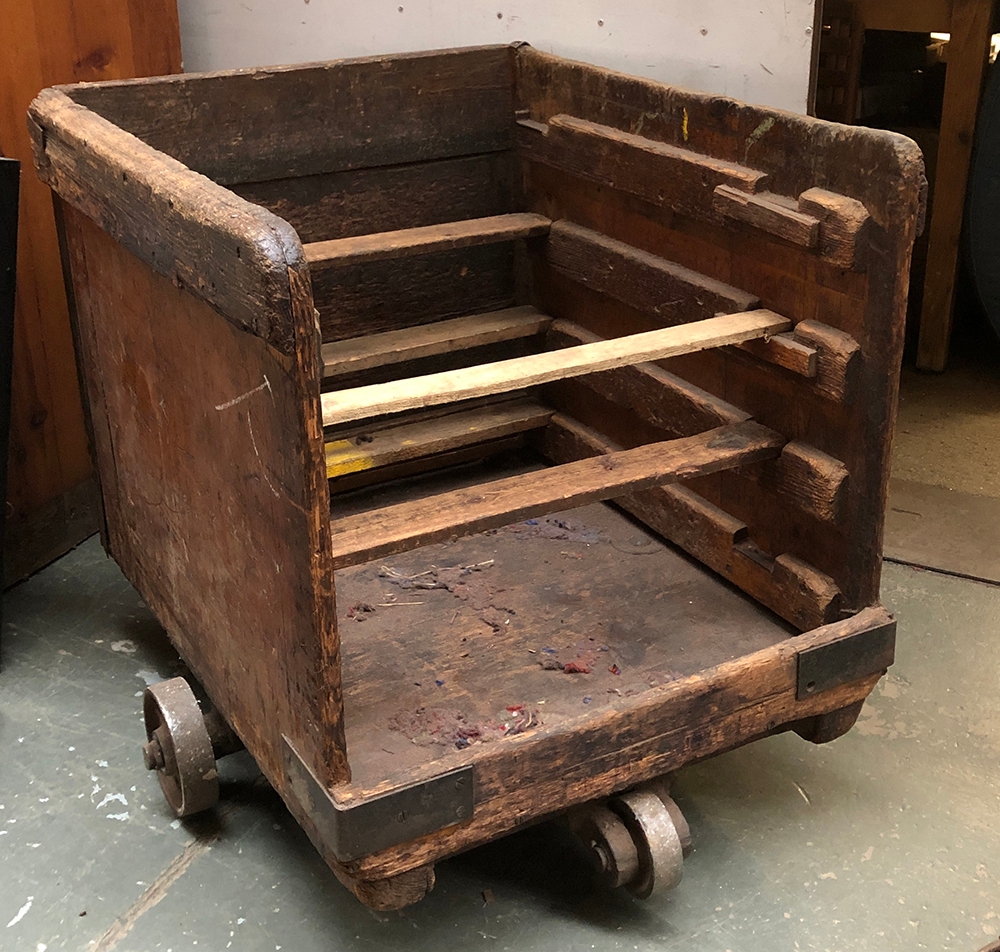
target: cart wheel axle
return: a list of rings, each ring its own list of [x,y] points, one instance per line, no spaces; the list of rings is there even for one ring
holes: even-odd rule
[[[666,792],[663,784],[651,784],[613,798],[605,803],[593,804],[575,812],[570,818],[570,827],[590,850],[592,860],[602,880],[611,888],[623,886],[639,899],[664,893],[680,883],[683,870],[683,857],[691,852],[690,829],[679,808]]]
[[[218,801],[219,785],[212,739],[197,700],[186,679],[178,677],[147,687],[143,703],[147,741],[142,750],[146,769],[155,771],[165,798],[175,816],[186,817],[210,808]]]

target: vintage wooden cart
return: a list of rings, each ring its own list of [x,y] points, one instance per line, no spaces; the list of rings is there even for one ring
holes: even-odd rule
[[[204,687],[208,726],[183,680],[148,693],[146,757],[179,815],[211,805],[217,793],[214,755],[232,749],[234,729],[338,877],[367,904],[390,909],[415,901],[432,887],[434,862],[569,808],[609,879],[642,894],[677,881],[685,824],[657,779],[697,760],[788,728],[817,743],[844,734],[893,656],[894,621],[878,603],[882,530],[911,246],[924,205],[922,156],[910,140],[692,93],[554,57],[520,45],[46,89],[30,108],[38,173],[55,190],[104,509],[104,541]],[[670,545],[638,539],[660,562],[634,559],[623,536],[585,587],[590,537],[545,515],[610,499]],[[506,565],[502,603],[468,597],[487,570],[486,550]],[[641,531],[603,505],[607,518],[605,538]]]

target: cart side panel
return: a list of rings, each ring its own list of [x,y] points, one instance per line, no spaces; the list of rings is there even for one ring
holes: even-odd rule
[[[315,395],[307,392],[308,377],[294,355],[285,356],[256,336],[234,326],[212,308],[153,271],[80,212],[64,204],[65,236],[74,288],[81,357],[94,428],[94,450],[101,474],[110,552],[159,618],[182,654],[274,785],[282,791],[281,734],[295,738],[326,782],[347,779],[341,712],[338,648],[333,615],[332,572],[328,570],[329,540],[320,538],[325,490],[309,420]]]
[[[528,141],[525,168],[530,208],[554,219],[562,218],[736,288],[793,321],[805,339],[812,321],[826,326],[819,358],[835,356],[840,339],[860,349],[847,372],[831,386],[823,366],[812,379],[746,350],[720,349],[667,361],[663,367],[752,415],[755,419],[846,467],[846,480],[825,512],[809,489],[791,501],[771,463],[753,472],[728,472],[692,482],[689,487],[711,505],[703,511],[678,498],[676,513],[661,501],[644,500],[645,516],[654,512],[659,529],[756,597],[770,591],[772,608],[804,628],[877,602],[884,514],[905,312],[910,252],[922,209],[924,179],[920,151],[908,140],[882,132],[840,126],[664,86],[524,49],[517,51],[518,104],[531,117],[518,142]],[[534,279],[542,310],[608,337],[690,320],[664,296],[662,309],[627,300],[627,293],[570,275],[543,252],[536,260]],[[686,188],[650,174],[645,193],[621,162],[648,156],[638,138],[726,162],[725,175],[744,178],[745,193],[725,185],[720,191],[737,197],[739,219],[720,212],[719,187],[694,176]],[[553,395],[560,406],[620,446],[657,436],[636,416],[594,394],[585,382],[572,382]],[[835,200],[869,218],[851,249],[815,235],[793,231],[820,213],[809,197]],[[586,146],[575,158],[539,161],[530,141],[557,115],[562,135]],[[837,594],[815,600],[819,615],[798,615],[791,605],[804,586]],[[753,217],[741,204],[756,189],[771,220]],[[690,533],[696,524],[717,529],[730,540],[708,544],[705,531]],[[789,604],[773,581],[792,566]],[[589,260],[594,275],[607,263],[599,247]],[[736,547],[731,526],[736,526],[744,541]],[[636,167],[640,175],[651,167],[645,157]]]
[[[511,47],[497,46],[334,61],[317,65],[254,69],[64,87],[74,99],[163,152],[221,184],[260,181],[506,150],[510,146],[513,84]]]

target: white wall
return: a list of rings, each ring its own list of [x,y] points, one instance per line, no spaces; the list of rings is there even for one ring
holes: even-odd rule
[[[538,49],[687,87],[725,94],[746,101],[802,112],[806,107],[815,0],[488,0],[178,0],[184,68],[193,71],[283,64],[385,53],[526,40]]]

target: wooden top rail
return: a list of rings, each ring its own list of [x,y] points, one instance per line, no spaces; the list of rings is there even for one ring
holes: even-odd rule
[[[527,305],[497,311],[440,321],[430,324],[330,342],[322,346],[323,376],[329,378],[451,352],[533,336],[542,332],[550,325],[551,319],[532,306]]]
[[[691,323],[573,347],[438,373],[322,394],[323,425],[327,426],[389,413],[469,399],[536,386],[557,380],[765,337],[791,329],[791,321],[765,309],[715,317]]]
[[[362,263],[523,239],[547,234],[551,223],[547,217],[533,213],[514,213],[495,216],[310,243],[304,245],[305,256],[312,270],[342,267]]]
[[[557,466],[550,469],[502,479],[376,510],[335,519],[331,523],[334,565],[337,569],[501,526],[522,519],[616,497],[634,491],[777,457],[786,438],[752,421],[712,429],[696,436],[653,444]]]

